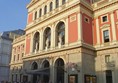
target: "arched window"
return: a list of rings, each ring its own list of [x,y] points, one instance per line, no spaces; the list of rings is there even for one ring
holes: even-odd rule
[[[65,26],[64,22],[61,22],[57,24],[56,31],[56,39],[55,37],[56,41],[56,46],[60,46],[65,44]]]
[[[44,83],[49,83],[50,70],[50,68],[49,61],[45,60],[42,65],[42,70],[43,68],[42,72],[44,73],[43,77]]]
[[[51,29],[49,27],[45,29],[47,30],[44,31],[44,49],[46,49],[50,48],[51,42]]]
[[[62,5],[65,4],[66,0],[62,0]]]
[[[50,11],[52,11],[53,7],[53,2],[51,2],[50,5]]]
[[[56,60],[55,65],[55,70],[56,74],[55,72],[56,76],[55,74],[56,78],[56,83],[64,83],[64,61],[60,58]]]
[[[59,6],[59,0],[56,0],[56,8],[60,7]]]
[[[36,20],[37,18],[37,10],[35,13],[34,19]]]
[[[42,9],[40,9],[39,12],[39,17],[43,16],[42,15]]]
[[[34,39],[33,46],[33,52],[35,52],[39,51],[39,42],[40,36],[39,32],[36,32],[34,36],[34,37],[33,41]]]
[[[35,62],[33,62],[31,70],[32,69],[33,70],[37,70],[38,68],[38,64]]]
[[[44,9],[44,14],[48,13],[47,12],[47,6],[45,6]]]

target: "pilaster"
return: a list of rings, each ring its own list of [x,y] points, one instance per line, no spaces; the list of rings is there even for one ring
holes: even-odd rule
[[[115,26],[114,15],[112,11],[110,15],[111,21],[111,28],[112,26],[111,30],[112,29],[113,41],[116,41],[116,30]]]
[[[82,14],[80,12],[77,14],[78,20],[78,40],[80,43],[83,39],[82,26]]]
[[[99,20],[100,19],[96,18],[96,26],[97,38],[97,44],[100,44],[100,31],[99,24]]]

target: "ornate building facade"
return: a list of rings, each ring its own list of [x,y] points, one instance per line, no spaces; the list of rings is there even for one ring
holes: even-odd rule
[[[28,12],[28,16],[27,25],[25,29],[26,33],[25,35],[18,38],[14,40],[12,50],[12,57],[10,65],[10,82],[18,81],[16,82],[29,81],[32,83],[37,83],[37,81],[42,81],[45,83],[51,82],[54,83],[117,83],[118,81],[117,76],[118,78],[118,21],[118,0],[32,0],[27,6]]]

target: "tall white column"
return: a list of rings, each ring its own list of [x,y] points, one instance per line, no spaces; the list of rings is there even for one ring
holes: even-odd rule
[[[113,11],[110,16],[111,18],[111,26],[113,38],[113,41],[116,41],[116,30],[115,25],[114,16]]]
[[[55,32],[54,29],[55,31],[54,26],[51,26],[51,49],[54,48],[55,40],[54,41],[55,37],[55,35],[54,32]]]
[[[100,32],[99,21],[97,17],[96,22],[96,30],[97,40],[97,44],[100,44]]]
[[[66,18],[65,31],[65,44],[68,45],[68,18]]]
[[[42,51],[43,49],[43,30],[41,28],[40,35],[40,39],[39,50]]]
[[[82,15],[79,11],[78,16],[78,41],[82,41],[83,40],[82,29]]]

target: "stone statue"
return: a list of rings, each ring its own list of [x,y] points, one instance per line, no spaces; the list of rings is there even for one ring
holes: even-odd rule
[[[59,42],[62,46],[62,34],[59,34]]]
[[[39,42],[36,42],[35,48],[35,52],[37,52],[39,49]]]
[[[46,40],[46,47],[49,48],[49,45],[50,41],[48,37]]]

